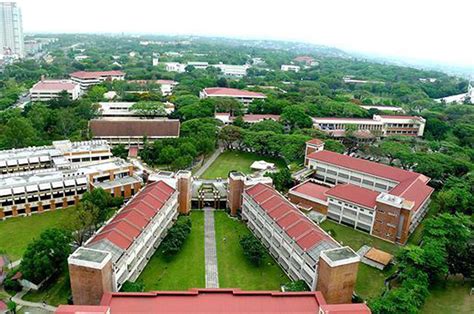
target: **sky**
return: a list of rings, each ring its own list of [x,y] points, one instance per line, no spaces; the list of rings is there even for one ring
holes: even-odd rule
[[[17,0],[23,11],[24,32],[33,33],[139,33],[173,35],[177,34],[262,39],[291,40],[326,45],[349,51],[416,60],[422,60],[451,65],[474,67],[474,0],[219,0],[32,0]]]

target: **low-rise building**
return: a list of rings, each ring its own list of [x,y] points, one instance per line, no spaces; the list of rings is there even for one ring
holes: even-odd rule
[[[242,218],[253,233],[269,251],[270,255],[275,259],[289,277],[293,280],[303,280],[312,291],[320,290],[330,303],[347,303],[351,301],[357,275],[358,264],[360,260],[359,256],[349,247],[342,247],[323,230],[302,213],[291,203],[272,187],[260,183],[244,190],[242,201]],[[345,278],[337,282],[336,278]]]
[[[371,314],[370,309],[364,303],[334,304],[328,304],[321,292],[280,292],[258,291],[242,291],[238,289],[191,289],[187,291],[175,292],[160,291],[136,293],[105,293],[99,305],[60,305],[55,313],[59,314],[88,313],[100,314],[117,313],[153,313],[157,314],[168,313],[205,313],[209,314],[226,313],[269,313],[292,314],[296,312],[300,314],[341,314],[345,313],[358,314]]]
[[[353,128],[360,131],[367,131],[376,137],[383,137],[395,135],[423,137],[426,120],[422,117],[416,116],[384,115],[374,115],[372,119],[354,118],[319,118],[317,117],[313,118],[313,123],[314,127],[330,134],[335,137],[345,137],[347,128]]]
[[[30,90],[30,97],[31,101],[47,101],[58,98],[62,92],[67,92],[71,100],[75,100],[80,97],[81,91],[80,86],[74,82],[70,80],[46,80],[42,79],[42,80],[33,85],[33,86]]]
[[[194,61],[189,61],[191,62],[187,62],[187,66],[191,66],[195,68],[196,69],[205,69],[210,66],[208,62]]]
[[[173,80],[159,79],[157,80],[131,80],[127,81],[130,83],[134,83],[142,85],[146,85],[150,83],[154,83],[160,85],[160,88],[162,95],[166,96],[171,95],[174,89],[179,83]]]
[[[99,84],[105,81],[124,80],[125,78],[125,73],[121,71],[114,70],[112,71],[97,71],[93,72],[85,71],[80,71],[71,73],[70,76],[71,80],[79,84],[82,91],[86,90],[91,86]]]
[[[211,65],[216,68],[219,68],[222,74],[223,75],[227,77],[236,78],[241,78],[247,75],[247,71],[250,66],[248,65],[238,65],[224,64],[220,63],[220,64]]]
[[[202,99],[206,98],[221,97],[226,97],[233,98],[245,105],[250,104],[253,100],[258,99],[265,99],[267,98],[264,94],[256,92],[248,91],[231,88],[215,87],[213,88],[207,88],[203,89],[200,93],[200,98]]]
[[[178,191],[161,180],[147,185],[142,191],[131,199],[91,238],[81,247],[76,250],[68,259],[71,287],[74,304],[99,304],[103,294],[119,291],[124,282],[128,280],[135,281],[138,277],[178,216]]]
[[[251,123],[249,124],[261,122],[267,120],[279,121],[280,119],[280,115],[270,114],[243,114],[245,115],[241,116],[243,121],[246,123]],[[237,117],[229,115],[231,114],[229,113],[215,113],[215,119],[217,119],[227,125],[227,124],[232,124]]]
[[[301,68],[300,66],[296,65],[281,65],[281,71],[284,71],[289,72],[287,71],[295,72],[299,72]]]
[[[138,117],[142,115],[139,112],[132,110],[132,106],[136,103],[134,102],[99,102],[99,114],[103,117]],[[174,111],[175,107],[173,103],[167,102],[164,103],[165,109],[165,113],[170,114]]]
[[[169,72],[173,72],[184,73],[187,65],[176,62],[166,62],[164,63],[165,67],[165,70]]]
[[[421,174],[324,150],[324,146],[314,144],[310,141],[307,145],[305,163],[306,167],[315,171],[313,179],[293,187],[289,192],[289,199],[295,204],[310,208],[323,214],[339,223],[344,224],[391,242],[405,244],[409,236],[419,224],[427,212],[433,188],[428,186],[429,178]]]
[[[110,145],[123,144],[127,146],[141,146],[143,143],[143,138],[146,137],[148,141],[153,141],[159,139],[174,138],[178,138],[180,133],[180,120],[162,118],[146,119],[134,117],[104,117],[99,119],[94,119],[89,122],[90,131],[93,138],[96,139],[106,140]]]

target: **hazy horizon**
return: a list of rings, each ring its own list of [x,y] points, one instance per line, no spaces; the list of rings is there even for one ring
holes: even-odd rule
[[[260,39],[294,41],[329,46],[347,51],[390,58],[425,61],[447,65],[474,68],[474,44],[469,39],[470,13],[474,12],[474,1],[463,0],[440,1],[438,3],[422,0],[412,3],[407,0],[395,1],[391,0],[383,1],[366,0],[354,1],[337,0],[329,1],[313,1],[299,0],[271,3],[243,0],[233,4],[213,0],[160,2],[148,2],[144,0],[136,0],[132,2],[104,0],[100,1],[82,0],[78,6],[71,5],[74,1],[46,0],[39,1],[29,0],[19,0],[23,15],[24,31],[30,33],[123,33],[131,34],[212,36],[255,40]]]

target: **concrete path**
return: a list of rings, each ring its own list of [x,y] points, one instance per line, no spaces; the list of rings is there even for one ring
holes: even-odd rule
[[[27,290],[22,290],[12,297],[11,300],[20,306],[26,306],[28,307],[42,309],[49,312],[53,313],[55,312],[57,308],[46,304],[33,302],[22,300],[22,297],[29,291]]]
[[[216,149],[216,150],[211,156],[201,167],[194,175],[196,177],[198,177],[202,175],[209,167],[218,157],[223,151],[223,149],[224,148],[220,147]]]
[[[216,244],[215,232],[214,221],[214,208],[204,208],[204,223],[205,257],[205,274],[206,288],[219,288],[218,269],[217,261]]]

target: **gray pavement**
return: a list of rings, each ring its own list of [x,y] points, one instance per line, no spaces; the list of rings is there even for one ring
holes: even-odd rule
[[[11,300],[20,306],[25,306],[30,308],[34,308],[45,311],[46,312],[54,313],[55,312],[57,308],[46,304],[33,302],[22,300],[22,297],[29,291],[27,290],[22,290],[12,297]]]
[[[205,254],[205,272],[206,288],[219,288],[218,269],[217,261],[216,244],[215,232],[214,221],[214,208],[204,208],[204,220]]]
[[[202,175],[208,168],[218,157],[223,151],[222,147],[219,147],[211,156],[194,175],[196,177],[198,177]]]

